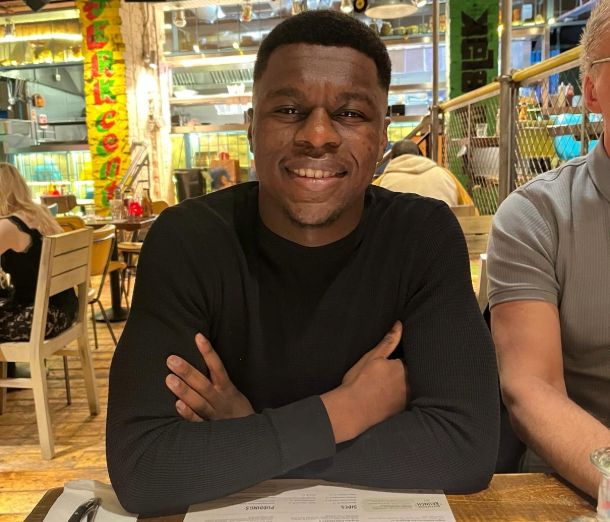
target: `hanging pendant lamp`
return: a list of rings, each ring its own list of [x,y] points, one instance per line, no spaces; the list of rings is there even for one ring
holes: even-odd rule
[[[417,6],[413,4],[411,0],[369,0],[368,5],[365,11],[365,15],[371,18],[382,19],[392,19],[405,17],[411,15],[417,11]]]

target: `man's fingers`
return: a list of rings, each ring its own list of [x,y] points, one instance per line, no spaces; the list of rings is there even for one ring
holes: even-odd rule
[[[223,364],[217,353],[213,348],[210,342],[199,332],[195,337],[196,344],[206,363],[210,372],[210,376],[213,383],[222,386],[227,384],[230,380]]]
[[[175,355],[170,355],[167,360],[167,366],[172,372],[197,393],[212,403],[217,399],[217,391],[210,380],[202,373],[180,357]]]
[[[175,404],[176,409],[180,416],[186,420],[190,422],[201,422],[204,420],[181,400],[177,400]]]
[[[392,327],[376,347],[374,350],[374,356],[386,358],[392,354],[400,342],[402,335],[402,324],[400,321],[396,321]]]
[[[173,374],[169,374],[165,380],[168,387],[175,396],[198,415],[202,418],[209,419],[213,419],[215,416],[215,411],[208,400],[189,385],[183,381],[177,376]]]

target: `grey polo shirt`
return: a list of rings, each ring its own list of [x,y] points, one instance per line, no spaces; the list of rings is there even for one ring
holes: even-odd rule
[[[488,249],[489,300],[491,307],[502,302],[526,299],[548,301],[559,308],[565,381],[569,397],[610,428],[610,160],[601,141],[587,156],[574,159],[555,170],[541,175],[514,191],[501,205],[494,219]]]

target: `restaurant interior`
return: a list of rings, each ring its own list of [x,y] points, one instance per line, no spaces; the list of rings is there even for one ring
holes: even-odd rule
[[[407,138],[418,144],[422,153],[453,173],[473,202],[453,207],[467,240],[473,286],[482,312],[487,305],[485,252],[493,214],[511,191],[541,173],[593,149],[602,134],[602,115],[588,112],[583,103],[579,69],[579,37],[595,0],[508,0],[499,7],[489,46],[497,54],[483,84],[466,91],[452,71],[457,55],[450,3],[444,0],[367,0],[368,8],[395,9],[382,15],[358,7],[360,0],[196,0],[144,2],[108,0],[110,53],[102,56],[92,40],[85,0],[0,0],[0,160],[16,165],[39,203],[47,205],[65,231],[93,229],[91,280],[84,283],[83,293],[88,305],[81,320],[89,344],[91,368],[81,364],[76,337],[46,362],[47,414],[52,429],[43,435],[25,360],[7,358],[1,344],[0,356],[0,383],[10,374],[19,378],[8,393],[0,387],[0,522],[45,519],[33,511],[45,495],[78,478],[108,483],[104,438],[110,362],[128,316],[140,250],[148,228],[164,209],[187,199],[256,179],[256,169],[247,136],[255,54],[262,40],[279,22],[304,10],[333,9],[354,15],[382,37],[393,64],[388,106],[390,144]],[[448,498],[456,520],[563,520],[595,514],[595,502],[554,477],[509,475],[495,478],[491,488],[479,494],[479,503],[459,494]],[[500,139],[501,121],[514,129],[508,140]],[[102,73],[112,69],[116,81],[105,85]],[[96,387],[98,402],[93,408],[90,387]],[[381,174],[390,157],[387,153],[376,174]],[[115,104],[111,110],[103,103],[110,98]],[[520,504],[510,513],[510,502]]]

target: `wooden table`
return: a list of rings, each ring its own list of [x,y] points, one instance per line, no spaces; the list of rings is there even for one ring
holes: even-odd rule
[[[592,501],[554,476],[542,474],[508,474],[506,475],[495,475],[488,489],[472,495],[448,495],[447,498],[457,522],[532,522],[536,521],[555,522],[567,522],[576,516],[594,517],[596,511]],[[42,522],[49,509],[62,492],[62,488],[55,488],[47,492],[24,522]],[[150,522],[182,522],[184,515],[171,516],[145,519]]]
[[[101,218],[89,219],[85,220],[86,224],[95,228],[99,228],[106,225],[111,224],[115,226],[117,231],[132,232],[131,241],[136,240],[138,232],[151,226],[157,216],[149,216],[151,217],[129,219],[111,220]],[[112,271],[110,275],[111,305],[111,310],[106,311],[109,322],[118,322],[126,320],[129,311],[121,306],[121,299],[120,278],[119,271]],[[118,260],[118,250],[116,245],[119,241],[120,236],[118,234],[112,254],[112,260]],[[101,322],[106,321],[100,312],[95,319]]]

